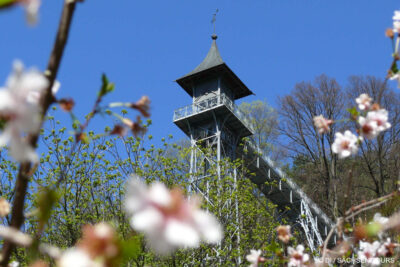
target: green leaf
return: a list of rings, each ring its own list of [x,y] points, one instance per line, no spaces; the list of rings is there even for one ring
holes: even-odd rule
[[[14,0],[0,0],[0,9],[3,8],[9,7],[10,6],[16,3],[18,1]]]
[[[111,92],[114,91],[115,87],[114,83],[110,83],[106,75],[104,73],[102,76],[102,86],[100,92],[98,94],[99,97],[102,97]]]
[[[3,130],[5,126],[6,122],[5,120],[1,119],[0,120],[0,130]]]
[[[280,249],[279,245],[274,241],[273,241],[267,246],[267,250],[270,251],[274,252],[279,249]]]
[[[54,204],[58,201],[59,197],[59,196],[56,191],[55,191],[51,189],[46,189],[43,193],[39,195],[38,203],[39,207],[39,216],[40,228],[44,227],[51,215],[51,211],[53,207]]]
[[[122,255],[123,261],[127,261],[129,260],[136,259],[138,256],[140,252],[140,238],[139,236],[136,236],[132,237],[130,239],[121,241],[121,245]]]
[[[360,114],[359,113],[356,107],[351,107],[353,108],[348,108],[347,110],[351,115],[352,117],[356,117]]]
[[[393,73],[394,74],[398,73],[399,71],[398,66],[397,68],[397,63],[395,62],[392,66],[391,70]]]
[[[378,223],[374,222],[370,222],[372,223],[369,223],[366,227],[368,237],[376,237],[381,230],[382,229],[382,225]]]

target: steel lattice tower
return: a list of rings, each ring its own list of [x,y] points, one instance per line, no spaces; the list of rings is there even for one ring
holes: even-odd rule
[[[235,104],[236,100],[254,94],[247,87],[227,65],[222,59],[216,44],[217,36],[213,33],[211,47],[205,59],[191,72],[175,81],[192,97],[192,104],[174,111],[173,121],[191,140],[190,180],[189,193],[194,191],[200,193],[209,202],[208,195],[209,184],[200,182],[207,175],[206,168],[211,164],[216,164],[218,179],[221,179],[220,160],[226,158],[233,160],[239,157],[244,159],[250,171],[256,175],[250,178],[259,188],[279,209],[291,224],[295,224],[302,228],[311,250],[315,251],[322,242],[322,237],[327,235],[333,224],[323,211],[289,178],[255,145],[248,141],[243,142],[243,138],[253,135],[253,131],[250,123],[246,117]],[[237,233],[240,233],[240,226],[237,199],[231,199],[229,205],[233,206],[232,213],[227,215],[229,220],[234,220],[237,224]],[[232,190],[238,190],[236,183],[238,177],[237,170],[232,168],[231,173],[233,179]],[[208,148],[215,152],[213,158],[207,157],[199,148]],[[266,182],[275,182],[277,186],[266,186]],[[240,264],[242,260],[239,256],[236,264]],[[240,238],[236,238],[237,244],[240,245]]]

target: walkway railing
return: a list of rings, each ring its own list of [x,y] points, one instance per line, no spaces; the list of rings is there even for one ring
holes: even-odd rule
[[[191,116],[198,114],[205,111],[213,109],[219,106],[224,105],[247,127],[250,131],[254,132],[254,131],[250,122],[244,113],[235,105],[231,99],[224,94],[219,94],[214,96],[198,102],[196,102],[190,105],[185,106],[174,111],[174,115],[173,120],[175,121]]]
[[[290,199],[292,199],[292,192],[296,193],[301,200],[300,213],[298,217],[298,221],[303,228],[305,233],[311,250],[316,251],[317,249],[323,242],[320,231],[318,227],[318,220],[321,220],[325,227],[324,231],[326,236],[329,230],[334,227],[334,223],[331,220],[319,207],[314,201],[310,199],[300,187],[290,178],[266,155],[262,151],[252,139],[248,139],[244,144],[254,152],[267,164],[270,169],[278,175],[276,176],[272,176],[270,178],[279,180],[279,188],[281,191],[282,183],[286,183],[290,191]],[[271,175],[265,174],[266,178]]]

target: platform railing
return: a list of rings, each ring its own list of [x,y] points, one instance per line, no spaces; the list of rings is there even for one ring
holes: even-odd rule
[[[250,122],[246,116],[234,103],[231,99],[224,94],[219,94],[214,96],[192,104],[185,106],[174,111],[174,115],[173,120],[175,121],[180,120],[184,118],[198,114],[207,110],[210,110],[222,105],[224,105],[244,124],[250,131],[254,132],[253,128]]]

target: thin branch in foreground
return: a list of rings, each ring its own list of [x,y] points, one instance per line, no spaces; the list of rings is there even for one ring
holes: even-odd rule
[[[56,78],[64,51],[68,38],[71,24],[76,5],[76,1],[65,1],[56,38],[50,57],[46,73],[45,73],[49,81],[49,85],[44,96],[41,100],[42,114],[41,113],[42,120],[42,124],[48,109],[54,100],[51,90]],[[15,189],[15,195],[13,203],[12,212],[11,227],[19,230],[24,221],[24,207],[27,190],[32,167],[31,163],[22,163],[19,168]],[[0,260],[0,266],[7,266],[12,252],[15,246],[11,241],[5,240],[2,251],[2,254]],[[39,132],[34,134],[27,136],[28,140],[32,147],[36,146],[39,136]]]

